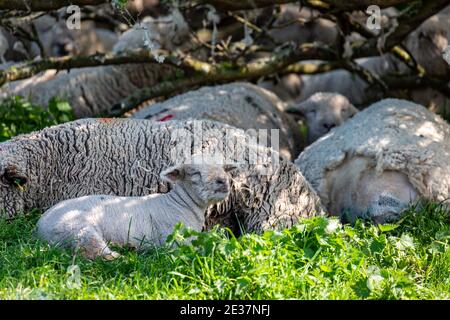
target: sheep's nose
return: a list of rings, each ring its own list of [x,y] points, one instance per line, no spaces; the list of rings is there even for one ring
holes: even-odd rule
[[[216,190],[220,192],[228,192],[229,188],[229,185],[226,179],[219,178],[215,180],[216,186]]]
[[[336,126],[336,124],[332,123],[324,123],[323,126],[328,130],[329,130]]]

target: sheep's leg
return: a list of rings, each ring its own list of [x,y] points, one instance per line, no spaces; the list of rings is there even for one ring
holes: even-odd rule
[[[81,230],[78,240],[78,246],[82,255],[89,259],[94,259],[99,256],[103,257],[106,260],[113,260],[119,257],[120,254],[110,249],[108,245],[98,231],[91,227]]]

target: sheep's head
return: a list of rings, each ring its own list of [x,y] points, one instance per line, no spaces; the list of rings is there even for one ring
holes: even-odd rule
[[[5,148],[6,143],[0,144],[0,217],[10,218],[19,213],[25,212],[26,208],[25,202],[28,185],[30,181],[23,162],[19,154],[15,157],[10,156],[12,155],[7,148]]]
[[[228,195],[230,191],[230,177],[228,172],[236,168],[234,165],[223,165],[207,161],[204,161],[200,163],[193,163],[177,165],[169,168],[161,173],[161,178],[172,184],[180,184],[189,194],[192,198],[203,204],[207,205],[217,203],[225,199]]]
[[[345,96],[336,93],[318,92],[313,95],[305,101],[296,105],[292,108],[288,110],[291,113],[296,113],[301,114],[306,118],[308,129],[308,143],[312,143],[320,137],[328,133],[331,129],[340,125],[359,111],[353,106]]]
[[[418,193],[411,184],[405,174],[398,171],[389,170],[378,172],[370,159],[363,157],[356,156],[346,161],[337,168],[328,173],[327,179],[328,195],[328,208],[332,215],[340,215],[344,222],[354,222],[357,218],[361,218],[371,220],[376,223],[384,223],[394,221],[399,219],[402,213],[411,203],[417,199]]]

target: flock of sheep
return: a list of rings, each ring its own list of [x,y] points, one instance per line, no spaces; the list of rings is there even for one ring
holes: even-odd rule
[[[88,257],[102,256],[108,259],[117,257],[117,253],[109,249],[108,242],[140,246],[144,237],[152,246],[162,243],[179,220],[199,232],[220,223],[237,233],[289,227],[302,218],[317,215],[335,215],[345,222],[353,222],[358,217],[381,223],[398,219],[406,207],[422,198],[447,204],[450,197],[450,125],[435,113],[445,111],[447,98],[431,89],[413,90],[406,95],[409,100],[386,99],[370,104],[360,111],[355,107],[377,98],[365,82],[339,70],[317,75],[301,76],[294,74],[286,75],[276,83],[265,81],[259,84],[235,83],[200,88],[141,108],[127,119],[95,118],[78,120],[17,137],[0,144],[0,207],[3,217],[10,218],[34,208],[48,210],[38,223],[38,234],[52,243],[59,243],[68,238],[76,238]],[[62,95],[71,103],[78,118],[95,116],[110,109],[117,102],[133,93],[136,89],[157,83],[176,70],[168,65],[131,64],[78,69],[67,72],[48,71],[28,79],[4,85],[2,95],[24,95],[45,106],[53,95]],[[429,19],[407,38],[406,45],[429,74],[450,73],[449,65],[443,60],[441,53],[449,43],[447,37],[450,21],[447,8]],[[159,19],[148,18],[143,21],[155,41],[163,48],[189,47],[189,29],[183,18],[175,12],[170,16]],[[313,25],[294,32],[277,32],[271,35],[281,41],[325,38],[330,44],[337,37],[334,24],[318,19]],[[99,45],[115,52],[144,46],[143,28],[135,27],[125,32],[117,39],[98,31]],[[381,75],[405,68],[391,53],[357,62]],[[51,52],[53,45],[49,17],[42,17],[38,25]],[[311,13],[305,9],[299,11],[289,4],[283,7],[281,19],[295,19]],[[294,113],[301,114],[308,127],[307,139],[302,138]],[[182,150],[197,156],[203,154],[208,161],[188,161],[173,150]],[[296,34],[294,39],[282,38]],[[260,141],[272,141],[271,146]]]

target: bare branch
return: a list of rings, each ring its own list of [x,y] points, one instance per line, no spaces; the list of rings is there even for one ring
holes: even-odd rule
[[[68,70],[78,68],[135,63],[159,63],[157,59],[155,58],[156,54],[147,50],[138,50],[128,52],[113,54],[97,54],[89,56],[81,57],[63,56],[65,57],[52,57],[26,63],[20,65],[16,65],[4,70],[0,70],[0,86],[8,82],[25,79],[37,74],[43,71],[51,69],[60,70]],[[189,56],[183,57],[173,54],[169,54],[164,51],[158,51],[157,55],[162,53],[165,57],[164,64],[174,66],[184,70],[202,72],[208,72],[210,68],[209,64],[204,63]]]
[[[423,1],[422,6],[414,8],[402,15],[398,19],[398,26],[386,39],[384,43],[383,51],[386,52],[390,51],[393,47],[400,43],[424,21],[449,5],[449,0],[434,0],[432,1]],[[359,47],[354,49],[354,57],[359,57],[374,56],[379,54],[378,43],[380,37],[376,37],[370,39]]]
[[[410,0],[344,0],[346,1],[338,0],[307,0],[303,3],[316,8],[329,9],[348,10],[365,9],[371,5],[377,5],[382,8],[413,2]],[[283,4],[295,2],[299,0],[201,0],[200,3],[208,3],[220,10],[246,10],[266,7],[279,4]]]
[[[0,10],[11,10],[34,11],[50,11],[59,9],[66,6],[73,5],[85,6],[86,5],[97,5],[105,3],[110,2],[109,0],[0,0]]]
[[[343,65],[344,68],[349,71],[355,73],[359,76],[370,85],[377,86],[379,86],[382,90],[384,92],[388,91],[388,87],[379,76],[375,73],[350,60],[344,60]]]
[[[277,73],[292,64],[301,60],[310,60],[314,57],[320,59],[328,60],[336,58],[335,53],[327,46],[320,44],[305,43],[299,47],[289,46],[275,53],[270,57],[256,59],[244,65],[229,68],[218,65],[212,65],[193,76],[181,78],[169,81],[165,81],[150,88],[145,88],[128,97],[111,109],[109,115],[117,116],[131,110],[140,104],[148,100],[170,94],[181,92],[194,87],[217,83],[225,83],[243,80],[251,80]],[[203,65],[208,65],[204,62]]]

